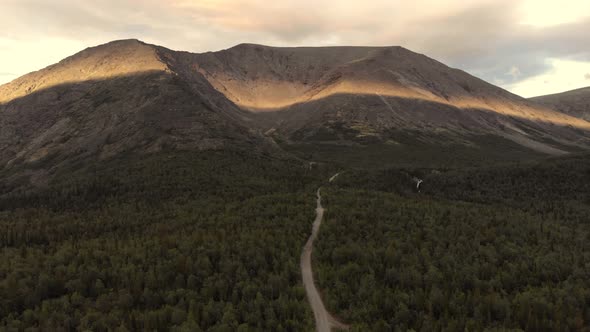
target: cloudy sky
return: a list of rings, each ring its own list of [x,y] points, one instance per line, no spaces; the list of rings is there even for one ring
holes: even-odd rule
[[[479,77],[526,97],[559,92],[590,85],[590,1],[586,0],[374,0],[354,1],[332,0],[17,0],[0,0],[0,85],[30,71],[43,68],[85,48],[117,39],[133,38],[179,50],[198,52],[223,49],[245,42],[278,46],[369,45],[399,45],[430,56],[451,66],[463,69]]]

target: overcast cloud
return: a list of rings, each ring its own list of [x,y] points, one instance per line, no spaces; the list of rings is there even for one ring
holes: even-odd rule
[[[84,48],[116,39],[135,38],[175,49],[199,52],[222,49],[244,42],[281,46],[364,45],[400,45],[466,71],[521,95],[530,96],[563,91],[589,85],[590,63],[590,45],[587,32],[590,28],[590,0],[545,1],[541,0],[451,0],[447,1],[425,0],[404,1],[394,0],[343,1],[337,0],[160,0],[103,0],[99,1],[59,0],[0,0],[0,84],[29,72],[42,68]]]

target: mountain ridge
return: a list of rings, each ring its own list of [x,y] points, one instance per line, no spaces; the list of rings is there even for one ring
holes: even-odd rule
[[[590,87],[581,88],[559,93],[529,98],[532,101],[548,107],[552,108],[565,114],[583,119],[590,122]]]
[[[130,152],[150,153],[168,149],[195,150],[220,149],[229,145],[255,147],[262,150],[272,149],[272,145],[261,135],[245,126],[239,110],[231,114],[219,111],[219,105],[226,102],[205,80],[196,78],[200,85],[198,93],[175,74],[161,58],[158,47],[133,40],[122,40],[86,49],[51,66],[24,76],[0,87],[0,161],[4,168],[40,167],[34,165],[42,163],[44,172],[64,164],[70,164],[87,160],[99,160]]]
[[[167,69],[162,62],[158,61],[155,46],[133,39],[113,41],[102,45],[87,48],[54,64],[42,69],[32,72],[0,86],[0,103],[5,103],[11,100],[39,90],[60,84],[74,83],[89,80],[103,79],[139,73],[155,71],[163,71]]]
[[[280,151],[277,144],[321,144],[362,147],[372,144],[396,144],[410,150],[413,143],[401,142],[396,133],[413,133],[412,141],[438,145],[456,144],[484,151],[487,145],[476,138],[490,135],[545,154],[562,154],[588,148],[590,122],[536,104],[443,63],[399,46],[276,47],[253,44],[240,44],[218,52],[195,53],[177,51],[131,39],[115,41],[86,49],[44,69],[23,76],[0,87],[0,161],[8,166],[51,160],[51,167],[71,159],[104,158],[131,151],[145,153],[170,149],[221,149],[238,146],[249,150]]]

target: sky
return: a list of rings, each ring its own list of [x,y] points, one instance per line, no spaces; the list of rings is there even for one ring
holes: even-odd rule
[[[590,85],[590,0],[584,0],[371,0],[358,1],[338,0],[67,0],[0,0],[0,84],[8,82],[26,73],[43,68],[85,48],[119,39],[134,38],[173,49],[195,52],[217,51],[242,43],[254,43],[275,46],[323,46],[346,45],[387,46],[398,45],[429,56],[453,67],[462,69],[493,84],[525,97],[561,92]]]

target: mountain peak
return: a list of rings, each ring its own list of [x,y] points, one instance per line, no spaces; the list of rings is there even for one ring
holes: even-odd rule
[[[166,70],[167,66],[160,60],[155,47],[135,39],[113,41],[102,45],[88,48],[57,63],[43,69],[26,75],[0,87],[0,104],[40,90],[59,85],[95,80],[100,80],[149,72]]]
[[[84,50],[54,65],[22,77],[0,88],[0,161],[29,162],[57,155],[65,159],[98,155],[105,158],[126,151],[157,151],[168,147],[198,149],[216,148],[246,142],[266,147],[267,139],[260,133],[271,132],[287,142],[335,142],[339,144],[355,144],[396,142],[408,132],[437,141],[442,137],[447,141],[478,145],[475,137],[494,136],[542,153],[559,154],[569,150],[590,146],[587,133],[590,129],[590,122],[540,106],[421,54],[396,46],[275,47],[253,44],[241,44],[226,50],[198,54],[170,50],[134,39],[114,41]]]
[[[137,44],[150,45],[143,41],[135,38],[127,38],[129,39],[124,39],[114,40],[104,44],[104,45],[113,44]]]
[[[229,48],[237,48],[260,47],[266,48],[289,49],[296,49],[300,48],[309,49],[339,49],[348,48],[371,49],[386,49],[390,48],[397,49],[395,48],[402,49],[407,49],[399,45],[383,45],[379,46],[357,45],[336,45],[314,46],[276,46],[268,45],[253,43],[249,43],[241,43]]]

